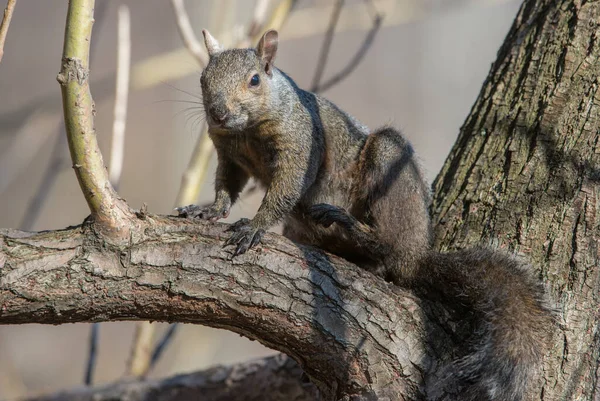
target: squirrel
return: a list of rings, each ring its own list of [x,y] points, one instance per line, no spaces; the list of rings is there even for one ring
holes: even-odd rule
[[[428,209],[430,194],[412,146],[399,131],[391,127],[383,127],[373,132],[325,98],[299,88],[291,78],[274,66],[279,34],[273,30],[265,32],[255,49],[224,49],[208,31],[202,30],[210,60],[201,75],[201,87],[209,131],[218,157],[215,185],[215,203],[206,207],[190,205],[178,209],[180,215],[213,221],[226,217],[251,176],[267,189],[254,219],[240,219],[229,227],[232,232],[225,245],[235,245],[234,257],[258,244],[266,230],[283,220],[285,236],[297,242],[314,246],[340,256],[385,279],[422,295],[440,300],[450,307],[468,308],[477,321],[473,335],[462,354],[424,381],[428,400],[521,400],[528,385],[528,380],[545,351],[553,322],[553,317],[542,285],[524,264],[505,254],[482,248],[469,249],[450,253],[439,253],[432,250],[432,231]]]

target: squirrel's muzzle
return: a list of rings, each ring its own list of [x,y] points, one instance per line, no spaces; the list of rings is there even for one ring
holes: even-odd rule
[[[211,118],[214,122],[218,124],[222,124],[226,121],[229,114],[229,112],[226,107],[209,106],[209,113]]]

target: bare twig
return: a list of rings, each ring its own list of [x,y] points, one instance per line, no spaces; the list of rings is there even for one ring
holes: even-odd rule
[[[70,166],[70,160],[65,132],[64,120],[61,115],[60,122],[47,124],[55,129],[55,134],[54,145],[49,162],[45,169],[43,178],[34,195],[28,204],[27,208],[20,226],[22,230],[28,231],[32,230],[40,215],[59,174]],[[94,14],[95,24],[97,28],[102,25],[106,12],[108,2],[103,1],[95,6]],[[90,64],[95,57],[98,42],[97,37],[100,30],[96,28],[92,34],[92,40],[90,46]],[[28,148],[26,152],[18,152],[17,156],[28,161],[34,156],[35,151]],[[42,138],[46,135],[50,135],[50,130],[44,129],[34,129],[36,137]],[[1,179],[3,175],[0,175],[0,189],[2,186]],[[17,138],[22,135],[19,131]],[[10,152],[6,156],[10,158]],[[0,160],[6,160],[3,156]],[[47,113],[40,113],[41,116]],[[31,142],[28,144],[33,147]],[[36,112],[33,116],[37,116]],[[21,129],[26,129],[25,126]]]
[[[354,69],[358,66],[370,47],[381,25],[383,18],[381,15],[377,15],[374,20],[372,27],[358,51],[350,61],[345,68],[344,68],[337,74],[318,87],[317,91],[321,92],[325,91],[338,83],[354,71]]]
[[[70,160],[68,156],[66,136],[64,134],[64,125],[61,121],[57,130],[54,145],[49,163],[46,167],[41,182],[29,203],[20,226],[22,230],[28,231],[32,230],[40,215],[44,205],[53,187],[60,172],[65,170],[70,164]]]
[[[251,38],[261,34],[262,29],[266,19],[269,6],[271,0],[257,0],[257,3],[255,7],[253,17],[251,22],[249,26],[247,36]]]
[[[179,325],[176,323],[169,326],[163,335],[163,336],[154,349],[151,356],[150,369],[155,366],[158,361],[162,355],[162,354],[169,344],[173,337],[176,332]]]
[[[51,138],[52,131],[44,130],[44,127],[51,126],[55,127],[59,125],[60,116],[47,111],[39,109],[34,111],[25,119],[8,146],[0,155],[0,194],[10,186],[27,165],[29,165],[43,145]]]
[[[261,36],[262,32],[270,29],[281,30],[284,24],[288,19],[288,17],[298,0],[282,0],[274,9],[269,19],[265,21],[262,29],[257,30],[255,35],[250,38],[250,40],[253,44],[257,43]],[[254,14],[254,18],[259,18],[261,17],[259,13],[255,12]],[[246,45],[245,43],[240,45],[242,46]]]
[[[131,50],[130,27],[130,17],[129,8],[125,5],[120,5],[118,12],[118,34],[117,73],[115,95],[114,114],[110,163],[109,179],[114,188],[118,189],[120,182],[122,171],[124,152],[124,145],[129,85]],[[86,367],[85,384],[89,386],[93,381],[93,377],[95,369],[100,325],[99,323],[94,323],[91,328],[88,359]]]
[[[208,63],[208,56],[206,51],[197,38],[191,25],[183,0],[171,0],[171,2],[176,19],[178,31],[187,49],[196,59],[199,65],[203,68]]]
[[[131,56],[130,15],[129,8],[123,4],[119,6],[118,15],[118,47],[117,74],[115,98],[112,142],[109,175],[109,179],[114,188],[118,190],[122,171],[124,152],[125,129],[126,125],[128,93],[129,89],[130,62]]]
[[[84,378],[84,385],[88,386],[92,385],[95,368],[96,364],[98,344],[99,331],[99,327],[100,323],[93,323],[91,326],[89,343],[88,358],[86,366],[86,370]]]
[[[150,88],[160,84],[189,76],[198,72],[197,65],[186,47],[150,57],[134,64],[131,71],[131,90],[135,91]],[[331,6],[325,6],[321,5],[297,9],[288,19],[282,32],[281,40],[286,41],[314,36],[325,33],[328,20],[322,15],[332,10]],[[51,113],[57,112],[56,99],[54,93],[47,93],[36,98],[16,109],[0,114],[0,123],[3,127],[20,126],[20,121],[27,119],[31,112],[43,107]],[[352,31],[370,29],[374,23],[364,11],[364,5],[351,3],[345,6],[336,29],[338,33]],[[397,0],[378,0],[377,5],[380,13],[386,17],[382,22],[382,27],[395,26],[408,23],[425,17],[429,14],[406,14],[403,7],[398,6]],[[97,102],[112,96],[112,87],[115,77],[110,74],[92,81],[92,85],[95,89],[95,98]],[[276,28],[277,15],[287,16],[288,7],[295,2],[288,0],[278,3],[264,29]],[[510,0],[471,0],[470,4],[480,4],[484,7],[509,1]],[[232,32],[224,32],[222,43],[231,42]],[[108,2],[100,1],[95,10],[99,11],[101,5]],[[259,37],[255,36],[253,42],[258,41]]]
[[[315,72],[311,89],[312,92],[318,92],[324,70],[329,54],[331,45],[340,14],[344,4],[344,0],[337,0],[333,9],[328,29],[323,43]]]
[[[8,343],[4,342],[4,338],[0,335],[0,353],[2,356],[2,360],[0,364],[0,398],[5,399],[15,399],[18,397],[23,397],[27,392],[27,387],[23,381],[20,370],[9,351]]]
[[[145,377],[149,371],[151,359],[152,359],[152,346],[154,334],[154,326],[147,322],[142,322],[136,325],[134,334],[133,345],[127,367],[127,375],[134,377]]]
[[[4,12],[4,16],[2,21],[0,24],[0,63],[3,57],[4,51],[4,46],[8,30],[12,17],[17,0],[8,0],[7,5]]]
[[[128,241],[131,227],[135,220],[135,216],[124,201],[118,197],[109,181],[108,176],[97,141],[93,122],[94,106],[89,88],[89,62],[90,40],[93,22],[94,0],[70,0],[68,10],[61,70],[57,78],[62,90],[67,136],[73,164],[79,183],[92,215],[100,230],[104,231],[113,241]]]
[[[181,185],[175,203],[177,207],[187,205],[196,201],[203,185],[204,178],[214,149],[205,127],[203,127],[201,136],[197,142],[187,167],[183,175]]]
[[[369,13],[374,20],[380,14],[374,0],[364,0],[364,2],[367,8]]]

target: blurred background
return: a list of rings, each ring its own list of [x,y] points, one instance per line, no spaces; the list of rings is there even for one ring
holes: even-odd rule
[[[362,44],[373,23],[374,12],[383,16],[382,24],[366,54],[352,73],[322,94],[371,127],[389,123],[401,128],[415,146],[431,181],[435,177],[475,99],[500,46],[518,10],[520,0],[348,0],[343,3],[324,73],[324,81],[346,67]],[[122,3],[129,6],[131,18],[131,76],[123,164],[119,192],[135,209],[146,203],[151,213],[171,214],[187,163],[202,132],[202,111],[189,101],[198,101],[200,66],[183,46],[169,0],[96,0],[96,20],[91,67],[91,87],[97,110],[96,125],[98,138],[107,166],[110,160],[117,51],[117,10]],[[60,68],[67,0],[18,0],[9,30],[0,71],[0,227],[25,228],[36,230],[54,229],[80,223],[89,213],[70,165],[63,133],[60,88],[55,78]],[[29,325],[0,327],[0,399],[9,399],[82,385],[85,371],[90,324],[54,326]],[[149,376],[160,377],[197,370],[216,364],[230,364],[274,353],[270,350],[230,332],[183,324]],[[290,74],[303,89],[311,87],[322,44],[337,0],[297,0],[280,31],[280,43],[276,66]],[[188,0],[184,3],[197,36],[205,26],[220,40],[247,32],[256,5],[254,0]],[[101,323],[99,349],[94,384],[108,383],[123,377],[130,352],[135,322]],[[253,214],[263,195],[258,191],[236,205],[228,221]],[[213,159],[201,185],[200,203],[211,202],[215,163]],[[266,15],[276,9],[282,0],[269,0]],[[30,205],[38,192],[43,194],[37,204],[39,217]],[[157,324],[157,339],[168,325]],[[49,171],[58,171],[53,181]]]

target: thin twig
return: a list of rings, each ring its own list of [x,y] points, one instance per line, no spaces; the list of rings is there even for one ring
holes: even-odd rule
[[[311,92],[318,92],[324,70],[329,54],[331,45],[340,14],[344,4],[344,0],[337,0],[332,12],[331,17],[321,50],[311,88]]]
[[[206,128],[203,128],[201,136],[197,142],[185,172],[182,177],[181,185],[177,195],[175,203],[177,207],[188,205],[196,201],[204,183],[204,179],[213,151],[213,147]]]
[[[38,152],[50,138],[50,132],[44,130],[48,125],[57,126],[60,120],[60,116],[45,110],[39,109],[29,114],[25,119],[13,138],[0,155],[0,194],[4,191],[16,180],[18,176],[32,161]]]
[[[373,0],[364,0],[364,2],[366,6],[368,9],[368,11],[372,18],[374,19],[380,14],[376,5]]]
[[[255,7],[253,17],[248,30],[247,35],[250,39],[260,34],[265,21],[266,20],[268,8],[269,8],[270,0],[258,0]]]
[[[27,387],[23,381],[19,367],[15,364],[15,360],[9,351],[9,344],[3,340],[8,336],[0,336],[0,353],[2,356],[2,362],[0,365],[0,396],[4,399],[22,399],[27,393]]]
[[[157,344],[152,353],[151,358],[150,364],[151,368],[156,365],[162,354],[168,345],[171,341],[179,325],[177,324],[171,324],[168,328],[161,339]]]
[[[131,78],[131,91],[137,91],[150,88],[198,73],[197,65],[193,62],[188,50],[184,47],[156,55],[140,61],[132,65]],[[287,42],[291,40],[316,36],[325,32],[327,27],[327,21],[322,21],[323,5],[318,5],[300,9],[291,14],[280,39]],[[35,111],[42,107],[54,114],[60,111],[56,103],[55,93],[49,92],[31,100],[22,106],[4,113],[0,113],[0,125],[8,129],[20,126],[22,121]],[[352,2],[346,5],[337,27],[337,33],[369,29],[373,26],[371,18],[361,18],[360,15],[364,15],[364,5]],[[399,7],[396,0],[378,0],[377,5],[385,15],[385,19],[382,23],[382,27],[396,26],[423,19],[431,14],[403,14],[404,6]],[[95,91],[96,104],[112,95],[112,87],[115,77],[109,74],[102,77],[93,79],[91,84]],[[284,0],[276,6],[273,10],[281,9],[287,13],[287,6],[295,2]],[[488,6],[507,2],[510,0],[486,0],[481,6]],[[264,29],[276,28],[276,24],[267,21]],[[96,6],[95,15],[98,14],[101,5],[110,2],[100,1]],[[482,0],[470,0],[475,5]],[[231,32],[224,32],[225,37],[231,36]],[[96,18],[96,28],[100,18]],[[310,25],[310,31],[304,27]],[[255,36],[254,41],[260,39]],[[274,10],[271,20],[275,14]]]
[[[3,57],[4,51],[4,46],[8,30],[12,17],[17,0],[8,0],[7,5],[4,12],[4,16],[2,21],[0,25],[0,63]]]
[[[121,177],[124,154],[125,127],[126,121],[129,84],[131,49],[130,26],[130,17],[129,8],[125,5],[120,5],[118,13],[118,57],[116,87],[111,158],[111,163],[109,173],[110,180],[113,186],[117,189]],[[134,339],[134,344],[129,361],[128,374],[138,377],[142,376],[146,369],[149,358],[148,354],[150,349],[153,335],[151,331],[141,329],[137,324]]]
[[[189,51],[196,59],[202,69],[208,63],[208,56],[206,51],[197,38],[191,25],[189,17],[184,4],[183,0],[171,0],[171,2],[176,19],[178,31],[186,47]]]
[[[84,380],[84,384],[87,386],[91,386],[93,381],[94,372],[96,363],[97,355],[99,328],[100,323],[94,323],[91,327],[90,335],[89,346],[88,360],[86,366],[86,370]]]
[[[55,140],[50,160],[47,165],[41,182],[34,195],[28,204],[20,226],[22,230],[28,231],[32,230],[40,215],[59,174],[71,166],[66,138],[64,121],[61,117],[59,122],[48,124],[40,124],[41,127],[50,126],[55,127]],[[37,129],[38,118],[45,122],[44,115],[52,113],[39,113],[34,112],[32,120],[34,137],[34,141],[26,138],[22,139],[27,145],[26,152],[17,152],[16,156],[21,160],[29,162],[34,156],[36,152],[35,145],[37,140],[51,134],[46,128]],[[92,40],[90,44],[90,65],[97,55],[97,38],[105,16],[108,2],[104,1],[95,6],[94,15],[96,29],[92,33]],[[26,135],[27,125],[24,124],[17,134],[16,141],[22,135]],[[6,155],[0,156],[0,160],[10,162],[12,150],[9,150]],[[13,180],[17,173],[9,175],[9,183],[12,176]],[[2,175],[0,175],[0,193],[2,186]],[[0,171],[4,171],[1,166]]]
[[[94,0],[71,0],[68,4],[68,10],[61,70],[57,78],[60,84],[63,98],[65,126],[73,165],[83,194],[98,230],[106,234],[116,243],[128,241],[130,232],[137,219],[124,200],[118,197],[108,179],[108,175],[98,144],[94,126],[94,106],[89,87],[89,62],[90,44],[93,21]]]
[[[154,326],[148,322],[139,322],[142,324],[136,324],[133,342],[133,345],[128,362],[127,371],[127,376],[138,377],[146,377],[149,371],[152,353],[152,345],[154,334]]]
[[[128,93],[129,89],[129,82],[131,51],[130,24],[130,15],[129,8],[123,4],[119,6],[118,15],[118,48],[117,71],[116,88],[114,110],[113,131],[109,175],[109,179],[115,189],[118,189],[120,181],[122,170],[124,154],[125,129],[126,125]]]
[[[361,46],[357,52],[345,68],[344,68],[337,74],[318,87],[317,92],[322,92],[327,90],[338,83],[354,71],[355,68],[359,65],[372,43],[381,25],[383,18],[381,15],[377,15],[374,20],[372,27]]]
[[[36,192],[30,201],[28,205],[22,221],[19,228],[26,231],[31,231],[38,219],[52,189],[60,172],[70,166],[70,159],[68,155],[66,137],[64,134],[64,123],[61,121],[57,130],[55,141],[49,163],[44,171],[44,175]]]

